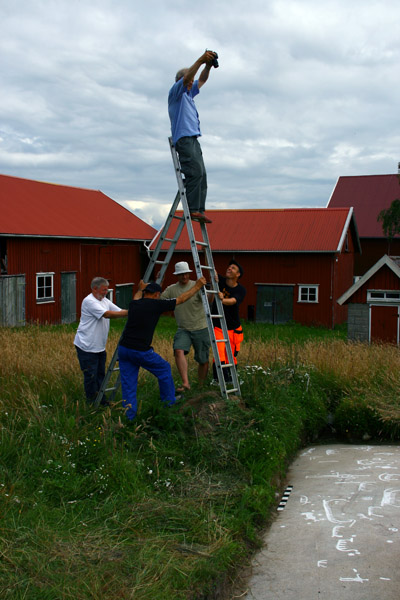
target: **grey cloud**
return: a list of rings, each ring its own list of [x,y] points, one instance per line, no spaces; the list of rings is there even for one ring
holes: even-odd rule
[[[176,185],[168,144],[167,95],[177,69],[192,62],[208,47],[219,51],[221,67],[213,72],[197,99],[203,134],[202,145],[209,177],[208,208],[228,207],[325,206],[338,175],[396,172],[400,139],[395,128],[400,91],[397,77],[400,49],[398,37],[400,10],[397,2],[387,0],[384,7],[369,0],[354,0],[350,6],[346,0],[305,1],[249,0],[244,7],[240,0],[204,1],[199,7],[180,0],[172,0],[167,4],[157,1],[137,5],[127,0],[113,1],[43,0],[34,3],[18,0],[3,9],[0,27],[0,65],[3,81],[0,102],[0,173],[101,190],[155,226],[160,225],[174,197]]]

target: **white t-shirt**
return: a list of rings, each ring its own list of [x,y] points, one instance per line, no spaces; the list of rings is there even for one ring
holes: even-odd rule
[[[91,293],[82,301],[80,322],[74,340],[74,344],[82,350],[88,352],[101,352],[105,350],[110,324],[110,320],[102,317],[106,311],[120,311],[121,309],[106,298],[100,300],[96,299],[94,295]]]

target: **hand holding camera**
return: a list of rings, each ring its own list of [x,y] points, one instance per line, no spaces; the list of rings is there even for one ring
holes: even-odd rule
[[[219,66],[218,60],[218,56],[217,52],[209,50],[206,50],[206,53],[209,53],[213,55],[211,62],[211,66],[215,67],[213,68],[218,68]]]

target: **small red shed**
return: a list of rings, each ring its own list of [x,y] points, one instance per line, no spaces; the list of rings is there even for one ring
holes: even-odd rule
[[[147,260],[142,243],[153,238],[155,230],[128,210],[99,191],[71,187],[0,175],[0,252],[1,266],[0,289],[0,325],[19,325],[29,322],[49,323],[72,322],[79,317],[81,301],[90,291],[90,283],[93,277],[99,275],[109,279],[112,299],[120,306],[125,306],[132,297],[132,286],[139,281]]]
[[[400,257],[391,257],[384,255],[337,300],[340,306],[348,305],[348,339],[370,342],[381,342],[399,344],[400,285]]]
[[[241,283],[247,288],[247,295],[240,308],[241,317],[260,322],[283,323],[293,320],[303,324],[332,327],[347,320],[347,307],[338,305],[336,300],[353,282],[354,254],[360,251],[357,229],[352,208],[306,208],[293,209],[206,210],[212,222],[207,228],[215,266],[218,272],[224,274],[230,259],[234,258],[243,266],[244,274]],[[173,263],[184,259],[193,265],[189,242],[185,228],[176,247],[172,263],[167,270],[165,284],[174,282]],[[195,223],[195,235],[199,226]]]

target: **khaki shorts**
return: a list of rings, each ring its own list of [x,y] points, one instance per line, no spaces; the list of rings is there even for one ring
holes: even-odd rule
[[[174,337],[173,348],[175,350],[183,350],[186,356],[189,352],[192,345],[193,346],[194,352],[194,360],[200,364],[206,364],[209,360],[210,339],[209,337],[208,328],[194,331],[190,331],[178,328],[178,329]]]

